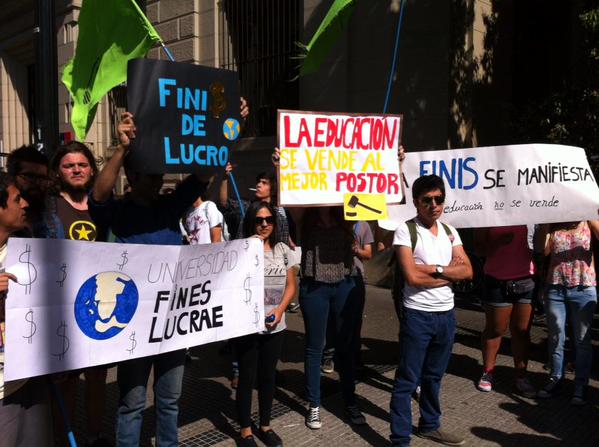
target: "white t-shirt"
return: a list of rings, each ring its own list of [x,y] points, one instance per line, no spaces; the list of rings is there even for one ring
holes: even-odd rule
[[[292,257],[289,256],[290,248],[285,244],[279,241],[271,251],[264,251],[264,311],[266,315],[274,309],[279,306],[282,300],[286,284],[287,271],[293,267],[292,262]],[[286,328],[285,313],[284,311],[280,321],[274,329],[264,331],[264,333],[274,333],[282,331]]]
[[[417,240],[413,255],[416,264],[448,266],[452,258],[452,248],[463,244],[455,228],[448,225],[453,236],[453,241],[451,241],[440,221],[437,221],[437,236],[434,236],[430,230],[423,226],[419,220],[415,218],[417,234]],[[454,296],[451,287],[447,286],[432,288],[411,287],[405,282],[403,294],[403,305],[408,308],[422,311],[439,312],[451,310],[454,306]],[[410,236],[407,224],[404,222],[395,230],[393,246],[405,246],[411,248]]]
[[[221,225],[223,232],[223,240],[227,240],[224,221],[222,213],[218,210],[216,204],[211,201],[203,201],[198,208],[194,207],[189,210],[184,219],[184,229],[188,237],[190,245],[203,244],[207,244],[211,243],[210,230],[216,226]]]

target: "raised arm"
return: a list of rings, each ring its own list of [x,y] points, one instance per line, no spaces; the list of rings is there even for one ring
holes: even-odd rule
[[[225,168],[225,172],[220,184],[219,193],[219,199],[218,199],[220,207],[226,207],[228,202],[228,184],[229,176],[233,169],[233,168],[230,162],[228,162]]]
[[[111,158],[107,162],[96,178],[92,192],[93,198],[96,202],[104,202],[109,199],[118,178],[119,172],[124,163],[124,159],[129,149],[131,140],[135,138],[135,132],[136,130],[132,114],[126,111],[122,116],[117,128],[120,142]]]

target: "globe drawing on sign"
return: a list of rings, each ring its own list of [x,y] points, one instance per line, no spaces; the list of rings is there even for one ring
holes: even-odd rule
[[[240,127],[239,123],[235,118],[229,118],[223,122],[223,133],[225,137],[229,140],[234,140],[238,138],[240,131]]]
[[[76,321],[82,332],[92,339],[101,340],[112,338],[123,330],[131,320],[137,308],[139,296],[137,287],[132,279],[127,275],[116,272],[101,272],[87,279],[80,288],[77,294],[74,307]]]

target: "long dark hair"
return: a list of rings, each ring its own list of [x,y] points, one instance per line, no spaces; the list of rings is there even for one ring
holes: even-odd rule
[[[274,248],[275,243],[277,239],[276,237],[277,229],[277,213],[274,207],[270,203],[263,201],[255,201],[250,204],[247,210],[243,221],[242,228],[243,237],[247,238],[256,234],[256,225],[255,221],[257,214],[261,209],[266,208],[274,218],[273,226],[273,230],[269,238],[269,245]]]

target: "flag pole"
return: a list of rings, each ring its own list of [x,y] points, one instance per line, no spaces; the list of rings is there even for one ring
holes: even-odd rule
[[[48,378],[48,382],[49,382],[52,393],[59,407],[62,416],[70,447],[77,447],[77,445],[70,422],[68,412],[61,394],[56,384],[51,380],[53,379]]]
[[[242,220],[244,219],[245,215],[245,211],[243,203],[236,183],[232,172],[228,174],[236,196],[236,199],[238,203]],[[160,42],[161,47],[171,62],[176,62],[170,50],[166,46],[162,40]]]

